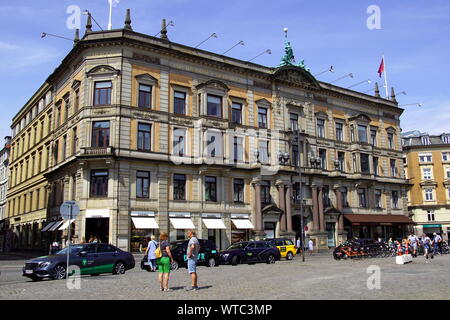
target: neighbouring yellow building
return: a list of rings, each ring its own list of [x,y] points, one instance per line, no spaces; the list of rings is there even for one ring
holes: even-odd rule
[[[450,230],[450,133],[444,133],[440,135],[429,135],[415,131],[403,134],[403,145],[405,164],[406,177],[411,185],[408,194],[408,209],[416,225],[416,231],[420,236],[423,232],[429,235],[435,232],[441,234],[447,241]]]

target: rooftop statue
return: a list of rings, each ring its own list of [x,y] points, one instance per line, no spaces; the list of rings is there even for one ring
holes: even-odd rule
[[[281,60],[281,61],[278,67],[289,66],[296,66],[300,67],[309,72],[310,70],[306,68],[306,66],[303,59],[298,65],[295,62],[294,52],[290,43],[287,39],[287,28],[284,29],[286,39],[285,46],[285,53]]]

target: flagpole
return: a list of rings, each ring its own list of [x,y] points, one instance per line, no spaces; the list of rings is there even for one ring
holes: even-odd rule
[[[388,93],[387,76],[387,74],[386,69],[387,71],[386,65],[386,61],[383,53],[382,56],[384,67],[384,73],[385,85],[386,99],[388,99],[389,98]]]
[[[113,2],[114,1],[110,0],[108,1],[110,6],[109,17],[108,30],[112,30],[112,10]]]

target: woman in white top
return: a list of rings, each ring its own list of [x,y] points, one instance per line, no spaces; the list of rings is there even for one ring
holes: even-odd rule
[[[309,254],[312,255],[314,248],[314,244],[312,240],[310,239],[308,243],[308,246]]]

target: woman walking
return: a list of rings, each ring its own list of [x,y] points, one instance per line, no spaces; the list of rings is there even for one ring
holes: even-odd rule
[[[156,266],[157,261],[155,253],[158,243],[157,244],[155,235],[152,235],[151,237],[151,241],[149,242],[147,251],[148,255],[148,261],[150,265],[151,271],[155,273],[157,264]]]
[[[168,240],[168,233],[162,232],[159,238],[160,241],[159,248],[161,252],[161,257],[157,261],[159,271],[159,275],[160,291],[170,291],[168,285],[171,266],[173,259],[170,249],[170,246]]]

